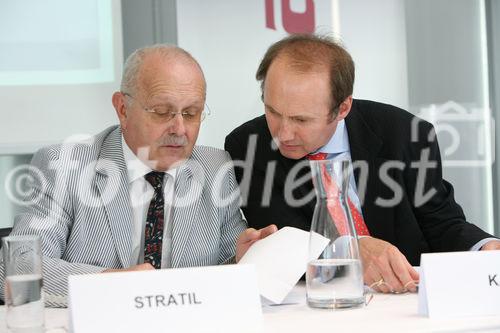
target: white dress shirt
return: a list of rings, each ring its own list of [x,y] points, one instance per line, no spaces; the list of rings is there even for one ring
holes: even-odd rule
[[[145,225],[150,202],[154,193],[154,189],[144,176],[153,170],[142,162],[132,151],[127,144],[122,135],[122,145],[124,158],[128,172],[128,180],[129,190],[133,213],[133,235],[131,245],[132,246],[131,265],[140,264],[144,262]],[[170,267],[171,263],[171,237],[172,233],[171,212],[174,190],[174,185],[177,169],[171,169],[166,172],[163,181],[164,200],[165,204],[164,221],[164,229],[162,245],[162,251],[161,268]]]

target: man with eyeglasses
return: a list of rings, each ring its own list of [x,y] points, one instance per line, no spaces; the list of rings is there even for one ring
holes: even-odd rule
[[[362,168],[350,182],[359,193],[350,197],[354,207],[350,207],[358,235],[363,266],[365,283],[382,292],[415,291],[419,276],[412,265],[419,265],[421,253],[428,252],[500,249],[500,241],[466,221],[461,208],[455,201],[451,184],[442,179],[439,148],[435,140],[427,140],[433,129],[431,125],[394,106],[352,98],[354,79],[354,64],[348,52],[330,38],[311,35],[292,35],[272,45],[267,51],[258,68],[256,77],[261,83],[265,114],[240,126],[226,137],[225,147],[235,161],[245,161],[235,170],[243,198],[242,209],[250,226],[258,228],[273,223],[279,227],[290,226],[310,230],[315,200],[307,159],[348,159],[360,166],[366,166],[367,177],[363,179]],[[426,167],[426,162],[436,166],[421,173],[414,165]],[[417,130],[417,140],[411,140],[411,130]],[[427,193],[434,194],[423,200],[418,195]]]
[[[51,306],[66,306],[68,275],[105,272],[142,270],[223,264],[237,262],[253,242],[275,231],[277,227],[271,226],[259,230],[247,229],[239,208],[239,192],[228,154],[224,151],[209,147],[195,146],[201,123],[208,110],[205,105],[206,83],[201,67],[190,54],[179,48],[166,45],[157,45],[136,50],[125,62],[120,91],[113,94],[112,101],[121,125],[110,127],[89,140],[49,147],[41,150],[33,157],[32,166],[43,175],[35,185],[24,211],[16,219],[12,234],[35,234],[41,237],[44,268],[44,288],[47,304]],[[3,268],[0,264],[0,297],[3,298]]]

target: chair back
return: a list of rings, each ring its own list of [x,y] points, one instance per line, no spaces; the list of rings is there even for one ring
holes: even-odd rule
[[[12,228],[0,228],[0,240],[9,235],[12,230]],[[1,247],[1,242],[0,245]]]
[[[5,237],[9,235],[12,229],[13,228],[0,228],[0,250],[1,248],[1,240]],[[4,305],[4,301],[0,299],[0,305]],[[0,255],[2,255],[1,253],[0,251]]]

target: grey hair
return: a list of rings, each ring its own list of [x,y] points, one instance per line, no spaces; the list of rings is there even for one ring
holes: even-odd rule
[[[177,56],[184,57],[192,61],[197,65],[203,75],[201,67],[191,54],[185,50],[174,45],[166,44],[155,44],[155,45],[139,48],[129,55],[124,64],[120,88],[121,92],[134,95],[136,93],[137,85],[137,76],[147,54],[157,53],[164,57]]]

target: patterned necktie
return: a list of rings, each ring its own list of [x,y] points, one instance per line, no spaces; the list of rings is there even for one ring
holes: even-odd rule
[[[369,232],[365,223],[363,217],[358,209],[346,193],[348,200],[348,205],[352,215],[357,235],[360,236],[370,236]],[[331,216],[334,221],[344,221],[345,217],[341,207],[340,200],[328,201],[327,206]],[[329,197],[333,197],[338,199],[339,190],[335,182],[324,168],[322,171],[325,185],[325,190],[329,193]],[[323,160],[327,159],[328,153],[318,153],[310,155],[306,157],[310,160]],[[341,235],[347,234],[347,230],[344,230],[346,223],[340,223],[336,225]]]
[[[154,190],[154,194],[151,200],[147,215],[145,229],[145,235],[144,262],[150,264],[157,269],[161,268],[162,243],[164,226],[164,205],[163,184],[163,180],[165,173],[162,172],[153,171],[145,175],[145,179],[151,184]]]

